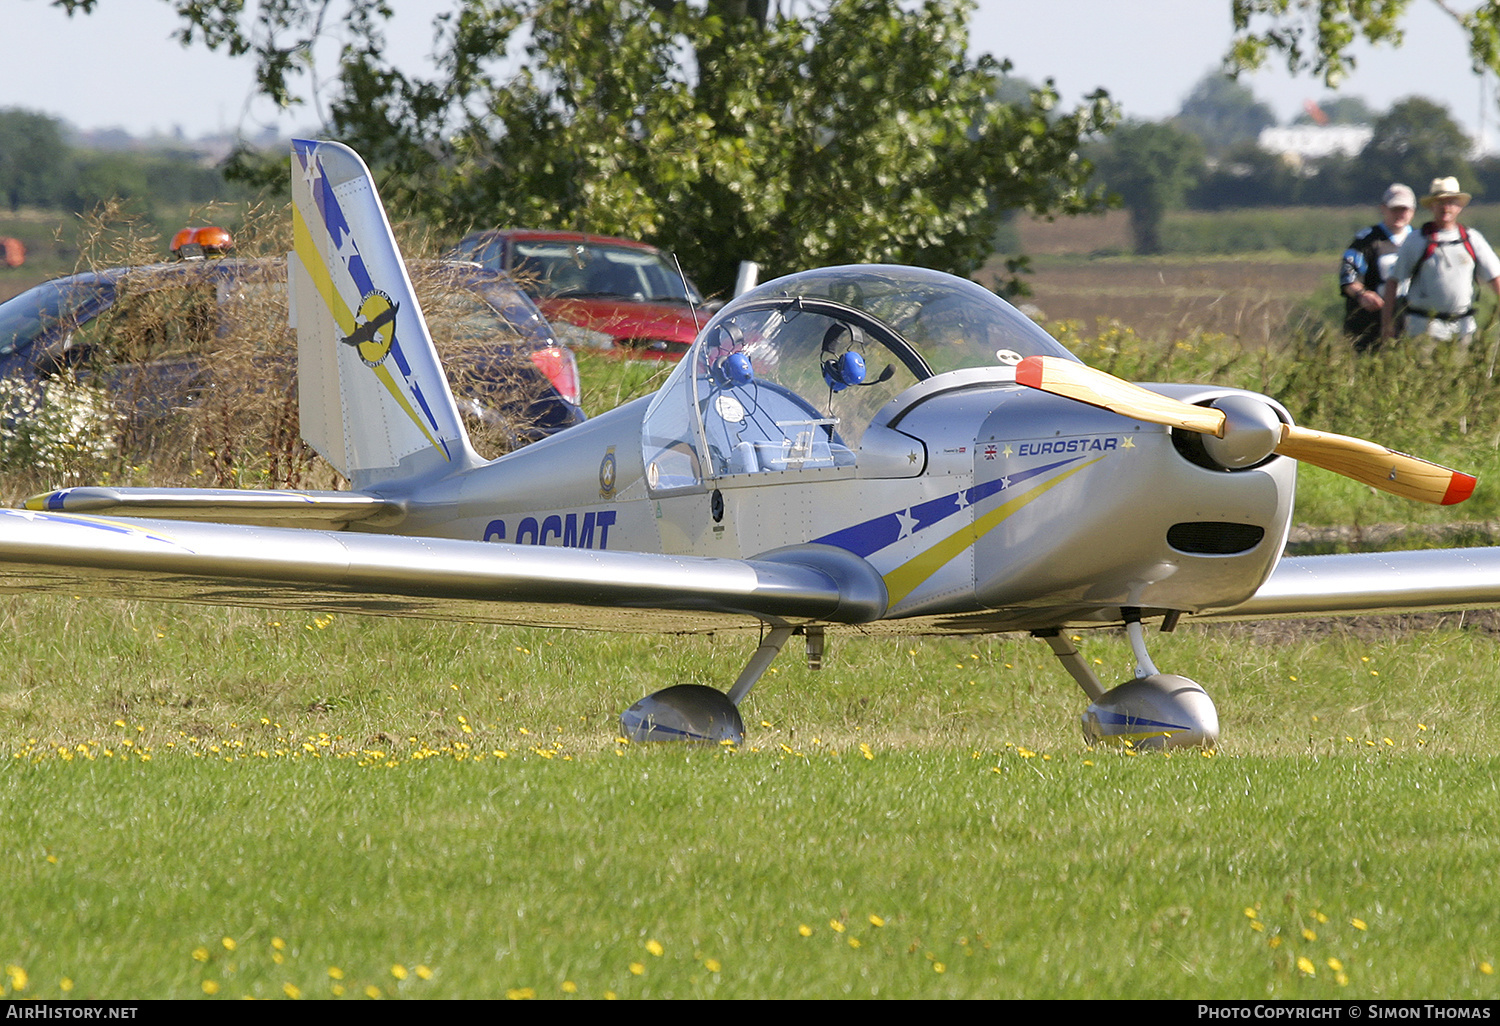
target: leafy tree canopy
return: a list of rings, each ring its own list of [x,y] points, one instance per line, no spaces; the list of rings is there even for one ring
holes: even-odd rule
[[[63,135],[61,122],[51,116],[16,108],[0,109],[0,198],[13,212],[24,204],[51,205],[59,201],[61,194],[60,182],[66,177],[69,154]]]
[[[1094,155],[1100,176],[1111,191],[1117,193],[1130,213],[1131,228],[1136,251],[1144,255],[1162,252],[1161,227],[1167,210],[1179,206],[1203,169],[1205,157],[1202,144],[1197,137],[1167,122],[1129,121],[1117,128]]]
[[[1401,22],[1413,0],[1231,0],[1235,34],[1229,64],[1239,70],[1255,70],[1274,58],[1281,58],[1291,73],[1309,72],[1318,75],[1329,87],[1337,87],[1355,63],[1350,51],[1358,41],[1399,46],[1404,42]],[[1500,71],[1500,1],[1488,0],[1472,4],[1430,0],[1457,22],[1468,38],[1470,59],[1475,70]]]
[[[1251,89],[1219,71],[1211,71],[1200,80],[1185,99],[1175,120],[1178,127],[1198,137],[1211,154],[1220,154],[1243,143],[1255,141],[1263,129],[1276,125],[1277,119],[1268,105],[1256,99]]]
[[[1102,203],[1077,152],[1084,139],[1113,125],[1115,108],[1101,92],[1075,110],[1062,111],[1050,82],[1017,100],[995,94],[1004,63],[968,56],[968,0],[821,0],[797,6],[806,14],[772,13],[764,0],[466,0],[438,20],[435,75],[414,78],[383,59],[389,0],[348,0],[344,47],[327,128],[360,151],[381,176],[387,200],[453,231],[504,224],[581,229],[646,238],[675,249],[711,290],[728,288],[739,259],[759,260],[772,274],[839,262],[902,261],[968,274],[988,256],[997,225],[1009,211],[1074,214]],[[293,103],[295,82],[328,13],[326,0],[280,0],[246,9],[241,0],[174,0],[184,19],[181,38],[255,59],[260,90],[283,103]],[[96,0],[56,0],[70,9],[91,10]]]
[[[1472,172],[1468,157],[1473,145],[1470,139],[1445,107],[1425,98],[1413,96],[1399,101],[1374,122],[1374,134],[1359,158],[1359,163],[1371,169],[1379,169],[1379,176],[1366,183],[1366,192],[1373,195],[1382,190],[1387,179],[1407,182],[1420,192],[1433,177],[1456,176],[1462,181],[1470,180]]]

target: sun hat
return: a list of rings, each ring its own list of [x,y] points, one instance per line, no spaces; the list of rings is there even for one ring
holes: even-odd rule
[[[1429,194],[1422,199],[1423,204],[1429,206],[1439,199],[1458,199],[1460,203],[1467,205],[1472,198],[1470,194],[1461,191],[1456,177],[1448,177],[1433,178]]]

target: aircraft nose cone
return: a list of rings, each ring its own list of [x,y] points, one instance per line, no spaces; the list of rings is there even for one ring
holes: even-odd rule
[[[1267,458],[1281,441],[1282,423],[1270,405],[1258,399],[1241,395],[1222,396],[1211,405],[1225,414],[1226,420],[1222,439],[1206,433],[1203,437],[1204,448],[1213,460],[1225,469],[1237,469],[1253,466]]]

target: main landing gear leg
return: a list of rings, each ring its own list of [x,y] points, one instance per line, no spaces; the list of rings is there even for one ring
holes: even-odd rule
[[[792,633],[792,627],[776,627],[767,633],[728,693],[707,686],[687,684],[665,688],[638,701],[622,714],[620,719],[623,735],[633,741],[690,741],[714,743],[727,742],[742,743],[745,731],[737,706],[765,673]]]
[[[1091,745],[1103,743],[1126,744],[1139,748],[1163,749],[1197,747],[1213,749],[1220,733],[1216,707],[1201,686],[1184,676],[1159,673],[1147,652],[1139,609],[1121,609],[1136,662],[1136,678],[1107,691],[1072,643],[1057,629],[1036,632],[1049,646],[1092,701],[1081,719],[1085,742]]]

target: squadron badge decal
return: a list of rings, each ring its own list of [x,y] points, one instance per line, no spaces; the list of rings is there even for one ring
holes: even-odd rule
[[[395,339],[394,322],[400,307],[400,303],[393,303],[389,295],[379,290],[372,290],[363,297],[357,315],[361,320],[353,333],[341,340],[346,344],[355,347],[362,362],[373,368],[382,363],[390,353]]]

